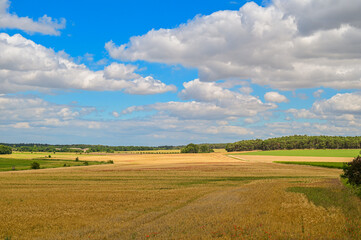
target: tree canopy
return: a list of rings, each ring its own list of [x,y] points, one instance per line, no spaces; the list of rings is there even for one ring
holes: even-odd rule
[[[8,146],[0,145],[0,154],[12,154],[12,148]]]
[[[213,152],[213,148],[212,150],[209,145],[206,144],[198,145],[191,143],[185,147],[181,149],[181,153],[206,153]]]
[[[344,163],[343,169],[344,173],[341,177],[346,178],[348,183],[355,186],[361,186],[361,157],[359,156],[357,156],[357,157],[353,159],[354,160],[345,164]]]

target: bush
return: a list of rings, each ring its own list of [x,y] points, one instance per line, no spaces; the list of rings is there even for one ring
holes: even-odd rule
[[[76,157],[75,161],[79,161],[79,157]]]
[[[107,163],[109,164],[113,164],[114,163],[113,160],[108,160]]]
[[[39,163],[34,161],[35,162],[32,162],[30,166],[32,170],[33,169],[40,169],[40,164]]]
[[[8,146],[0,145],[0,154],[12,154],[12,148]]]
[[[86,166],[87,166],[90,164],[86,161],[82,163]]]
[[[357,156],[357,157],[352,160],[354,161],[349,162],[344,164],[343,168],[344,174],[341,175],[341,177],[346,178],[348,183],[354,186],[361,186],[361,156]]]

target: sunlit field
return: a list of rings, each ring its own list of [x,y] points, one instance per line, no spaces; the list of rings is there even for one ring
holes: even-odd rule
[[[223,153],[195,154],[56,154],[51,157],[72,160],[77,157],[85,161],[102,161],[113,160],[115,164],[19,171],[0,172],[0,239],[243,239],[360,239],[361,209],[361,201],[342,185],[339,179],[341,169],[336,169],[274,163],[265,156],[228,156]],[[29,153],[10,155],[15,158],[35,156]],[[318,162],[332,162],[327,158],[318,158]]]

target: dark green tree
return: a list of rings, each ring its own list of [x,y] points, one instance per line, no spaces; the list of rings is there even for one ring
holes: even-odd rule
[[[39,163],[34,161],[35,162],[32,162],[30,166],[32,170],[33,169],[40,169],[40,164]]]
[[[0,154],[12,154],[12,148],[8,146],[0,145]]]
[[[344,173],[341,176],[344,178],[346,178],[348,183],[355,186],[361,186],[361,156],[357,156],[357,157],[352,160],[354,161],[349,162],[344,164],[343,169]]]

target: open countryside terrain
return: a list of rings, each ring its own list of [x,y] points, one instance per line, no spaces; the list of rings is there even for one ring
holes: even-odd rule
[[[72,160],[78,157],[83,161],[104,161],[113,160],[115,164],[19,171],[0,172],[0,238],[5,239],[205,239],[361,239],[361,233],[361,201],[342,185],[339,179],[342,170],[298,165],[291,165],[272,163],[277,160],[299,161],[300,157],[305,161],[351,161],[352,157],[339,158],[321,157],[254,156],[246,155],[227,156],[223,153],[195,154],[56,154],[51,157]],[[20,159],[21,153],[7,156]],[[21,155],[23,158],[35,156],[29,153]]]

